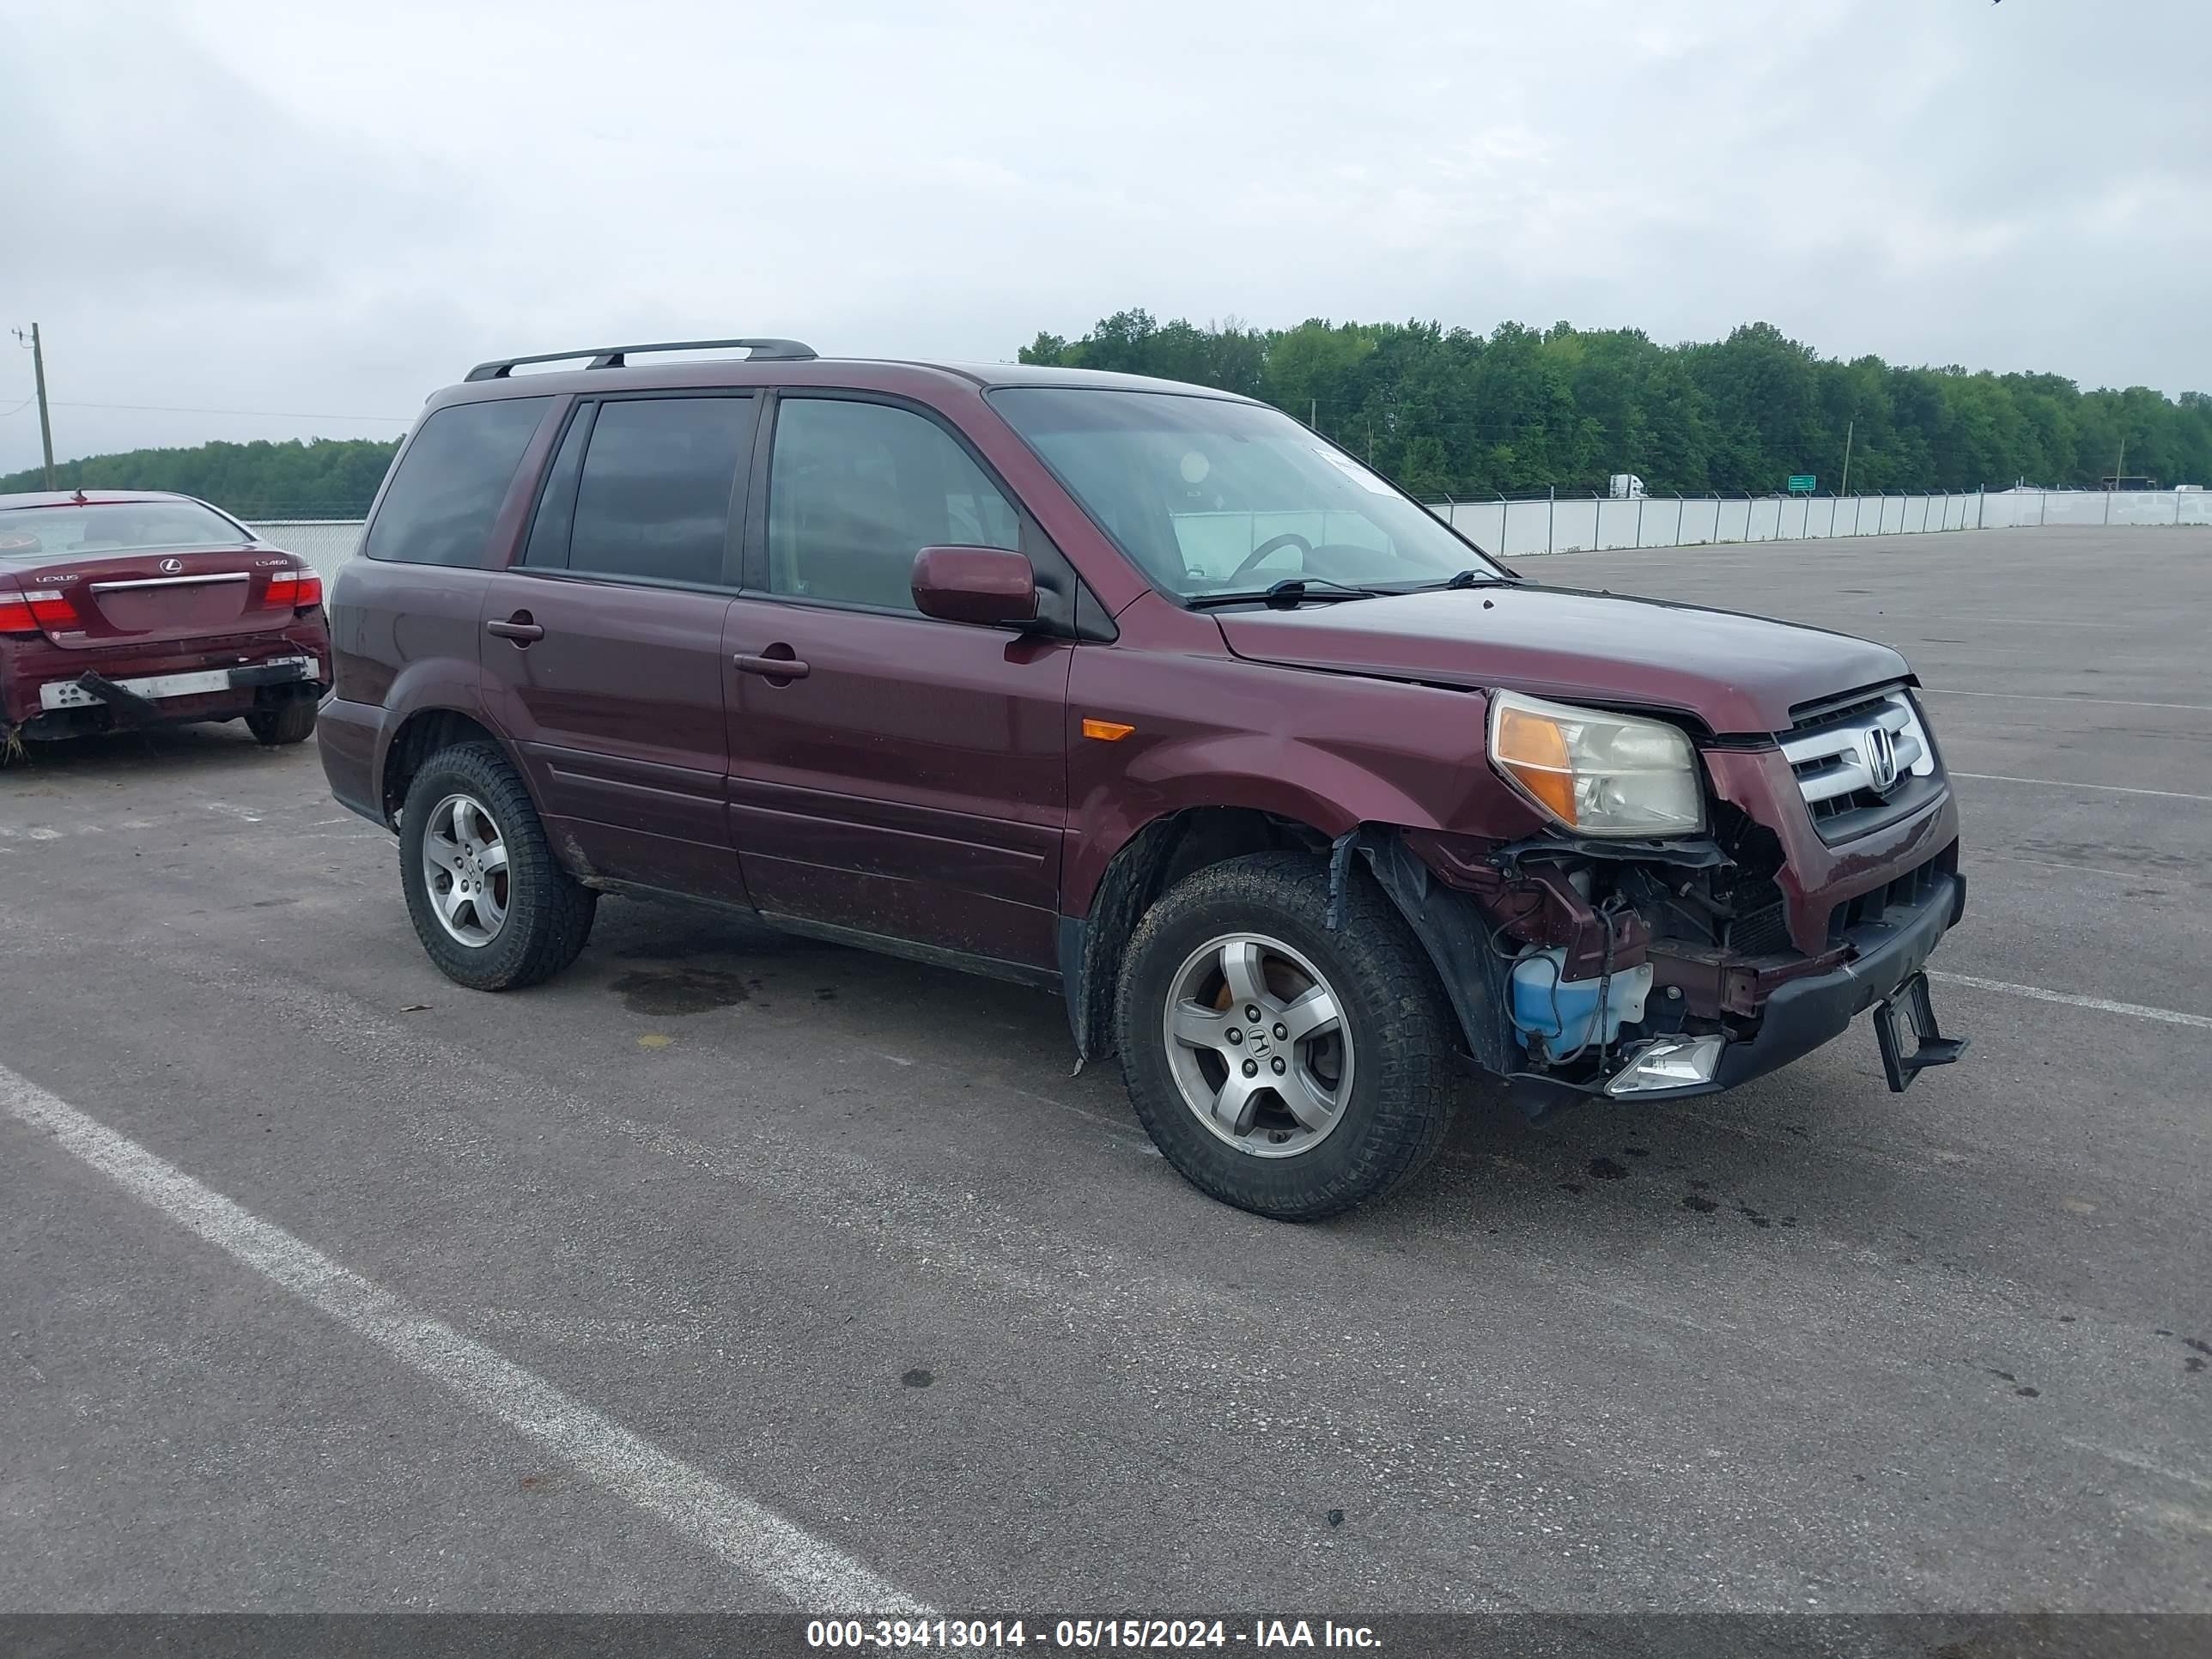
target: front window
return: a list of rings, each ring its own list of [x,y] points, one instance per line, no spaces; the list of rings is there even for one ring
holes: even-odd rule
[[[869,402],[786,396],[776,415],[768,514],[769,591],[777,594],[913,611],[911,584],[915,555],[930,545],[978,545],[1019,550],[1021,526],[1014,510],[961,447],[937,423],[908,410]]]
[[[88,556],[153,550],[234,545],[253,538],[243,527],[208,507],[191,501],[153,501],[56,505],[0,511],[0,561],[42,562],[71,555]]]
[[[1047,463],[1098,525],[1164,589],[1185,600],[1260,591],[1286,579],[1389,591],[1434,584],[1473,568],[1484,579],[1510,580],[1507,574],[1387,481],[1274,408],[1176,393],[1057,387],[1008,387],[989,394],[994,405]]]

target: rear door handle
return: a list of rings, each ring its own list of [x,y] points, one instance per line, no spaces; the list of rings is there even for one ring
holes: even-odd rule
[[[495,621],[485,622],[486,632],[524,645],[542,639],[545,631],[542,625],[526,620]]]
[[[808,663],[791,656],[739,653],[732,659],[739,671],[772,679],[793,680],[806,678],[810,672]]]

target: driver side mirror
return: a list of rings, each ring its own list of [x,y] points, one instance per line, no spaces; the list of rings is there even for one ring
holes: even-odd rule
[[[1038,599],[1034,568],[1026,555],[1011,550],[972,546],[937,546],[922,549],[915,558],[910,589],[915,606],[925,616],[945,621],[989,626],[1014,626],[1036,621]]]

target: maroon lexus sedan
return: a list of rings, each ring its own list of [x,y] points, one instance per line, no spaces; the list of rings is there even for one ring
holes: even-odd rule
[[[0,495],[0,751],[20,751],[23,744],[154,724],[243,720],[263,744],[297,744],[313,732],[319,700],[329,679],[330,647],[319,576],[297,556],[260,541],[250,529],[204,502],[170,493],[83,491]]]

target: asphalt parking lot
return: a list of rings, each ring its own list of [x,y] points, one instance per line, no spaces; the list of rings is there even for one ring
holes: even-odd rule
[[[1759,610],[1884,639],[1914,661],[1963,805],[1969,916],[1937,956],[1939,1011],[1975,1044],[1965,1063],[1888,1095],[1870,1029],[1738,1093],[1678,1107],[1594,1107],[1532,1128],[1474,1088],[1443,1157],[1397,1202],[1311,1229],[1271,1224],[1206,1200],[1152,1153],[1109,1065],[1079,1075],[1054,998],[635,902],[609,902],[578,967],[542,990],[486,998],[440,978],[408,928],[390,839],[330,803],[313,747],[264,753],[236,726],[89,743],[0,775],[0,1604],[9,1610],[784,1607],[873,1584],[938,1608],[2212,1610],[2212,534],[2045,530],[1565,556],[1523,565],[1539,579]]]

